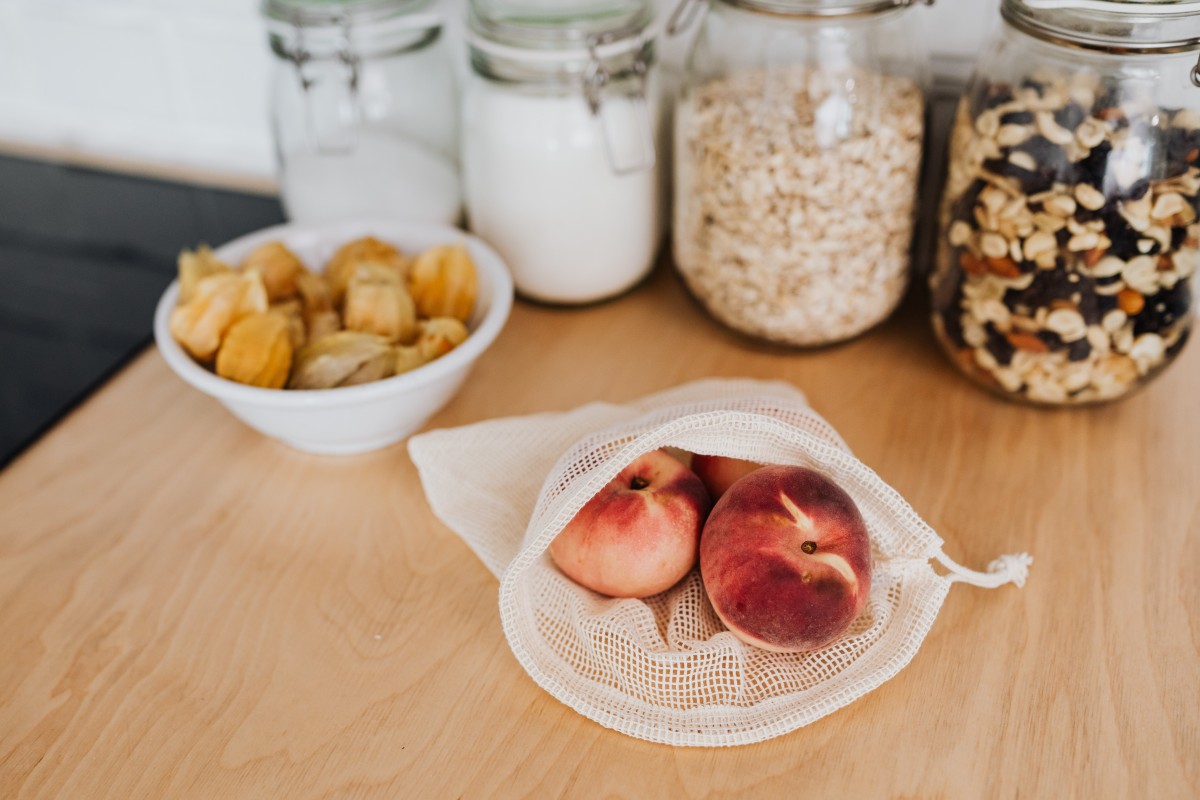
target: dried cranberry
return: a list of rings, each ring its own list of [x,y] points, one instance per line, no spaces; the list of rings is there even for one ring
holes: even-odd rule
[[[1021,88],[1032,89],[1036,91],[1039,95],[1042,94],[1046,86],[1046,84],[1029,77],[1025,77],[1021,82]]]
[[[1112,242],[1109,252],[1121,259],[1128,260],[1141,254],[1138,245],[1141,235],[1127,223],[1116,208],[1110,205],[1105,211],[1104,216],[1106,228],[1105,233]]]
[[[1041,135],[1034,135],[1012,149],[1017,151],[1026,152],[1034,158],[1040,168],[1054,168],[1065,175],[1070,165],[1070,160],[1062,147]]]
[[[1103,189],[1104,181],[1108,170],[1107,163],[1113,148],[1111,142],[1103,141],[1093,148],[1088,155],[1076,165],[1076,183],[1087,183],[1099,189]]]
[[[1122,95],[1119,85],[1109,85],[1096,99],[1093,111],[1093,115],[1100,116],[1101,112],[1110,111],[1119,111],[1119,107],[1122,99]]]
[[[1087,324],[1098,324],[1102,317],[1094,287],[1088,279],[1081,279],[1075,286],[1080,295],[1076,306]]]
[[[983,166],[990,172],[1015,179],[1027,195],[1035,194],[1051,189],[1055,180],[1055,175],[1053,171],[1041,169],[1034,171],[1028,170],[1004,159],[991,159],[984,162]]]
[[[1188,281],[1181,281],[1171,289],[1163,289],[1153,295],[1147,296],[1143,309],[1134,319],[1134,332],[1136,336],[1145,333],[1159,333],[1190,313],[1192,299]]]
[[[1051,270],[1039,270],[1028,287],[1022,290],[1010,289],[1004,294],[1004,302],[1011,308],[1022,305],[1032,308],[1047,306],[1053,301],[1069,299],[1073,293],[1081,292],[1081,284],[1070,280],[1072,273],[1067,272],[1060,263],[1058,268]]]
[[[1068,356],[1069,360],[1074,362],[1087,360],[1092,350],[1092,346],[1085,337],[1071,343],[1068,348]]]
[[[1171,250],[1181,250],[1188,235],[1187,226],[1179,226],[1171,229]]]
[[[1030,111],[1013,111],[1005,114],[1000,117],[1000,124],[1014,124],[1021,125],[1032,124],[1036,118],[1034,113]]]
[[[1009,83],[998,82],[988,85],[984,92],[984,107],[990,109],[1011,102],[1014,98],[1013,90]]]
[[[1063,127],[1073,131],[1086,119],[1087,114],[1080,105],[1072,101],[1065,106],[1054,112],[1054,117],[1057,123]]]
[[[1035,335],[1044,342],[1051,351],[1062,350],[1066,345],[1059,334],[1049,330],[1040,330]]]
[[[986,348],[996,359],[999,364],[1007,366],[1011,363],[1016,348],[1009,342],[1006,336],[995,327],[993,323],[988,322],[984,328],[987,334]]]
[[[1167,177],[1174,177],[1186,173],[1190,165],[1200,159],[1200,131],[1191,131],[1174,127],[1169,129],[1162,134],[1166,163]]]

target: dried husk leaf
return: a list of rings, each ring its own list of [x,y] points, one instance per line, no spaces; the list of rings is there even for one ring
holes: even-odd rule
[[[307,341],[311,342],[342,330],[341,319],[337,312],[332,310],[306,313],[305,320],[307,335]]]
[[[399,279],[404,280],[408,270],[409,259],[393,246],[373,237],[365,237],[345,244],[335,253],[326,266],[325,275],[335,303],[340,305],[345,294],[347,286],[354,277],[357,267],[363,263],[375,263],[390,269]]]
[[[402,345],[394,347],[394,373],[398,375],[410,371],[428,363],[428,359],[417,345],[406,346]]]
[[[219,350],[216,361],[216,371],[221,377],[248,385],[274,389],[282,388],[286,384],[292,363],[293,349],[288,329],[288,318],[280,313],[270,311],[250,314],[238,320],[229,330]]]
[[[420,322],[420,332],[415,346],[426,361],[432,361],[448,353],[464,341],[469,335],[466,327],[458,319],[450,317],[440,317]]]
[[[293,349],[297,349],[305,344],[308,338],[307,328],[303,315],[303,307],[300,299],[295,298],[274,303],[270,307],[270,312],[279,314],[284,317],[287,323],[289,336]]]
[[[342,329],[341,318],[335,309],[332,294],[326,281],[320,276],[307,271],[297,275],[297,287],[303,311],[303,317],[307,333],[307,341],[313,341]]]
[[[306,313],[313,313],[334,310],[334,305],[332,294],[327,283],[321,276],[305,271],[296,276],[297,290]]]
[[[380,262],[372,261],[364,261],[357,264],[350,279],[350,283],[359,282],[365,282],[380,283],[403,286],[403,280],[394,269]]]
[[[216,354],[225,335],[233,324],[248,314],[268,311],[268,300],[261,276],[257,272],[245,273],[228,272],[211,275],[201,280],[195,287],[194,295],[189,302],[174,309],[169,320],[169,328],[172,335],[194,358],[206,363],[210,362]]]
[[[298,276],[307,272],[303,263],[283,242],[273,241],[259,246],[241,263],[242,272],[255,271],[261,273],[270,301],[275,301],[294,297],[298,291]]]
[[[347,287],[344,310],[344,320],[346,329],[376,334],[386,338],[391,342],[410,342],[417,335],[417,313],[413,300],[401,283],[390,278],[380,280],[355,278]]]
[[[286,299],[288,300],[272,301],[268,310],[279,313],[285,316],[301,316],[303,311],[303,305],[299,298]]]
[[[476,268],[466,247],[460,244],[434,247],[422,253],[415,261],[409,279],[409,287],[421,316],[426,318],[453,317],[464,323],[468,322],[475,303],[478,289],[478,277]]]
[[[233,271],[231,267],[218,259],[210,248],[206,245],[201,245],[195,251],[185,250],[181,251],[177,262],[180,288],[179,293],[179,304],[187,303],[194,297],[196,288],[200,281],[210,276],[223,273],[229,273]]]
[[[385,338],[372,334],[353,331],[341,331],[310,342],[296,353],[291,377],[287,386],[293,389],[322,389],[333,388],[341,385],[382,354],[391,355],[392,346]]]
[[[384,379],[390,377],[394,374],[395,360],[391,352],[385,352],[367,361],[357,370],[341,382],[338,386],[348,386],[364,384]]]

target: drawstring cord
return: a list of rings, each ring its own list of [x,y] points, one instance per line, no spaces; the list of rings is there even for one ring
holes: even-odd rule
[[[962,582],[982,588],[997,588],[1009,583],[1022,587],[1026,580],[1034,558],[1027,553],[1008,554],[1000,556],[988,564],[987,572],[980,572],[968,569],[956,563],[940,551],[934,558],[951,573],[949,579],[951,583]]]

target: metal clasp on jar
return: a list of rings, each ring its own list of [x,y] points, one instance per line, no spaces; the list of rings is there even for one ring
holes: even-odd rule
[[[339,32],[336,63],[343,73],[337,76],[327,59],[314,58],[305,45],[305,27],[298,21],[294,24],[296,47],[286,55],[295,66],[304,97],[308,132],[314,151],[321,153],[347,153],[356,149],[361,111],[358,94],[361,59],[352,49],[349,17],[342,15],[338,22]]]
[[[583,78],[585,99],[591,112],[601,123],[609,165],[616,175],[628,175],[652,169],[656,166],[655,126],[648,98],[649,67],[644,40],[639,37],[632,47],[633,60],[629,69],[615,75],[608,69],[600,52],[601,48],[617,40],[611,33],[589,36],[588,43],[589,62]],[[627,86],[625,91],[610,91],[613,84]]]

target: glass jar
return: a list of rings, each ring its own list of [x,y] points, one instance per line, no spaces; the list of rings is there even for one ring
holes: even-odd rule
[[[654,43],[647,29],[653,17],[646,0],[570,0],[550,5],[532,0],[471,0],[469,18],[469,44],[472,72],[464,89],[463,155],[466,204],[470,228],[498,250],[511,268],[517,290],[527,298],[558,304],[590,303],[620,294],[638,283],[653,266],[662,235],[662,183],[656,144],[661,127]]]
[[[368,217],[455,224],[462,218],[457,158],[458,106],[452,66],[442,38],[442,19],[430,10],[432,0],[264,0],[271,49],[276,57],[271,96],[271,115],[282,200],[288,217],[296,221],[315,222]]]
[[[676,108],[673,248],[677,267],[689,289],[717,320],[745,334],[788,345],[823,345],[854,337],[885,319],[900,301],[908,284],[924,134],[928,58],[907,0],[711,0],[706,4],[685,0],[668,27],[677,31],[696,10],[709,10],[687,61],[685,81]]]
[[[981,57],[968,90],[960,102],[951,141],[949,174],[941,209],[942,232],[936,269],[931,278],[934,328],[943,347],[965,373],[1003,396],[1041,405],[1085,404],[1118,398],[1149,381],[1180,353],[1192,325],[1192,277],[1200,260],[1200,95],[1197,56],[1200,49],[1200,3],[1171,0],[1154,4],[1087,0],[1005,0],[1001,10],[1006,24]]]

